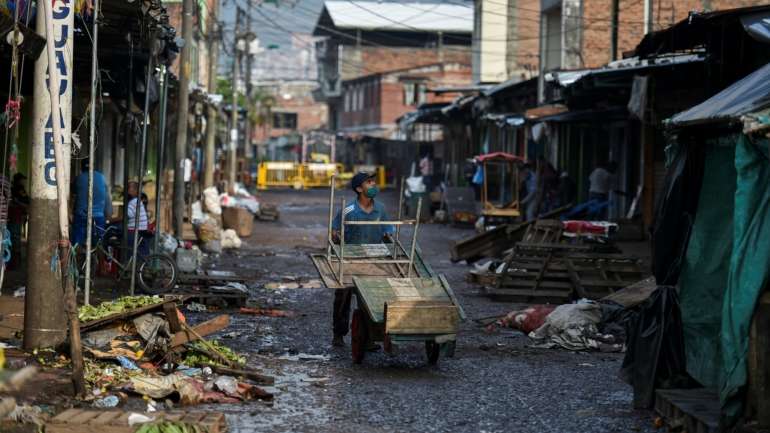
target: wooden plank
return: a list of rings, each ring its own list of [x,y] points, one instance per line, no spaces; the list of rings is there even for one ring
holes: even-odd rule
[[[520,287],[533,288],[533,280],[523,280],[512,278],[506,278],[503,285],[498,288],[501,290],[508,288]],[[538,287],[546,289],[556,289],[571,290],[574,288],[570,282],[544,281],[539,284]]]
[[[84,410],[70,418],[67,422],[71,424],[86,424],[90,420],[96,418],[100,413],[96,411],[86,411]]]
[[[24,297],[17,298],[12,296],[0,296],[0,339],[13,339],[18,332],[23,331],[24,325]]]
[[[396,301],[385,305],[385,333],[390,334],[451,334],[456,333],[459,325],[459,313],[457,307],[449,303],[442,303],[411,301]]]
[[[517,302],[530,302],[557,303],[559,304],[568,302],[572,299],[570,291],[548,290],[541,289],[537,291],[533,291],[530,289],[503,289],[499,290],[491,288],[487,288],[485,293],[489,298],[496,301]]]
[[[579,298],[587,298],[588,294],[581,283],[581,281],[576,272],[573,265],[572,260],[566,259],[564,263],[568,269],[568,273],[574,289],[576,293]]]
[[[230,315],[221,315],[202,323],[191,328],[202,337],[215,333],[229,326],[230,322]],[[186,330],[179,331],[172,338],[170,345],[171,348],[175,348],[198,339],[193,333]]]
[[[87,331],[118,320],[123,320],[141,315],[153,311],[162,309],[163,307],[168,301],[163,301],[156,304],[149,305],[125,312],[113,314],[102,318],[86,322],[82,322],[80,328],[81,332]]]
[[[384,304],[400,300],[439,300],[451,303],[451,299],[438,281],[431,278],[393,278],[371,277],[353,277],[357,298],[364,306],[367,312],[374,323],[384,323]]]
[[[72,418],[72,417],[76,416],[82,412],[82,410],[73,408],[69,409],[68,409],[54,417],[51,421],[54,422],[65,422]]]
[[[620,289],[609,295],[603,298],[603,300],[611,301],[619,304],[627,308],[633,307],[645,301],[657,288],[655,277],[653,276],[637,282]]]
[[[121,412],[119,411],[106,411],[99,414],[99,415],[90,421],[90,424],[95,425],[107,425],[113,423],[114,420],[120,416]]]
[[[237,377],[243,377],[264,385],[274,385],[274,377],[263,375],[251,369],[238,369],[223,367],[215,365],[210,365],[213,371],[220,374]]]
[[[444,274],[440,274],[439,277],[442,286],[447,293],[451,300],[452,300],[453,304],[457,306],[458,310],[461,320],[467,320],[467,316],[463,308],[456,297]]]
[[[163,304],[163,310],[165,314],[171,332],[174,333],[178,332],[182,330],[177,309],[174,303],[167,302]]]

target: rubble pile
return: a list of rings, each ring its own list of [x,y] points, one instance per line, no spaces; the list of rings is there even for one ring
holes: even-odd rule
[[[229,324],[229,316],[223,315],[193,327],[187,324],[184,316],[173,303],[157,297],[126,297],[110,302],[105,302],[96,307],[84,306],[80,308],[80,317],[84,318],[82,335],[84,348],[88,356],[86,362],[86,379],[93,391],[93,406],[98,407],[116,407],[130,395],[139,395],[147,400],[149,409],[164,406],[169,409],[178,404],[185,405],[204,403],[231,403],[254,399],[271,399],[272,395],[253,384],[227,374],[218,374],[213,369],[219,367],[232,367],[232,372],[245,372],[246,359],[214,340],[209,342],[203,338],[224,328]]]

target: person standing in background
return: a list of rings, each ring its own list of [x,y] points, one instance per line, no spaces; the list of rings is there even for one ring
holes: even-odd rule
[[[72,229],[72,244],[85,245],[86,241],[88,206],[89,163],[88,159],[81,160],[81,173],[76,177],[74,188],[75,197],[74,218]],[[105,177],[98,171],[94,169],[93,176],[93,201],[92,208],[93,224],[100,229],[106,229],[106,218],[112,215],[112,203],[110,194]],[[91,233],[96,234],[100,233],[95,228]]]

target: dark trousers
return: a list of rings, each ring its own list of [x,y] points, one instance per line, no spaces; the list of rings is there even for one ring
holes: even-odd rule
[[[343,289],[335,289],[334,293],[333,316],[333,335],[342,337],[348,334],[349,328],[350,313],[352,294],[352,289],[348,288]]]

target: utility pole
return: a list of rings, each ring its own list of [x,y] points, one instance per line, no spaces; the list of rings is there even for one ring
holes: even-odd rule
[[[653,31],[653,0],[644,0],[644,33],[645,35]]]
[[[208,188],[214,185],[215,147],[215,141],[217,129],[217,110],[211,102],[207,107],[207,117],[206,144],[204,158],[204,188]],[[216,92],[217,82],[218,58],[220,31],[218,19],[219,19],[219,0],[213,0],[214,4],[214,15],[209,21],[210,25],[208,38],[209,50],[209,65],[208,88],[209,95]]]
[[[245,82],[246,94],[245,101],[246,99],[245,134],[245,143],[244,154],[247,160],[252,157],[251,138],[252,131],[251,118],[251,109],[252,87],[251,79],[252,65],[252,44],[255,39],[255,36],[252,31],[252,8],[253,4],[252,0],[248,0],[247,27],[247,35],[245,44],[246,62]]]
[[[58,187],[65,196],[69,193],[70,142],[72,99],[74,8],[71,3],[56,2],[53,7],[57,10],[52,14],[43,13],[49,8],[38,8],[36,30],[38,34],[49,35],[47,24],[51,24],[55,41],[54,54],[59,60],[54,66],[59,83],[53,83],[59,94],[56,118],[59,124],[54,128],[54,116],[48,78],[49,55],[41,54],[35,64],[34,78],[33,131],[31,151],[30,199],[27,279],[25,305],[23,347],[28,350],[55,346],[65,341],[67,334],[62,272],[67,270],[58,269],[58,255],[61,227],[54,221],[59,221]],[[54,138],[54,129],[60,134],[56,141],[61,143],[62,161],[56,158]],[[51,23],[47,23],[46,15],[52,15]]]
[[[238,140],[238,101],[239,63],[239,42],[241,37],[240,28],[240,16],[241,12],[240,8],[236,7],[235,28],[235,45],[233,50],[232,91],[231,118],[230,143],[227,155],[228,169],[228,191],[234,192],[236,177],[236,156]]]
[[[619,16],[619,0],[612,0],[611,17],[611,34],[610,49],[611,51],[610,56],[610,60],[613,61],[617,60],[618,44]]]
[[[179,88],[177,124],[175,152],[173,215],[174,222],[173,226],[176,237],[181,239],[183,232],[185,209],[185,195],[184,172],[187,144],[189,101],[189,91],[191,68],[191,44],[193,30],[192,26],[193,0],[183,0],[182,33],[184,44],[180,58],[179,69]]]

